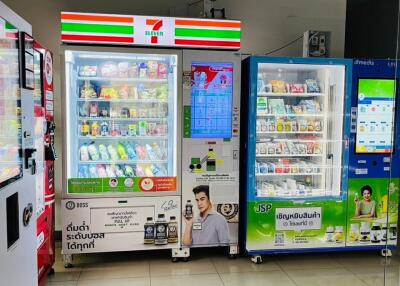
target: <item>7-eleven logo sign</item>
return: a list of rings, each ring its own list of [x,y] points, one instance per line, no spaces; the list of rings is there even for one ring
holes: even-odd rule
[[[151,26],[151,30],[146,30],[145,33],[146,36],[151,36],[151,43],[153,44],[157,44],[158,42],[158,37],[160,37],[164,36],[164,33],[161,31],[160,30],[163,26],[163,20],[157,19],[146,19],[146,26]]]

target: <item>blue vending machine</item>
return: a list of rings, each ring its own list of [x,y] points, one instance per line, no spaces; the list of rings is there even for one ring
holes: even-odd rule
[[[389,254],[397,243],[397,226],[399,195],[399,159],[400,151],[396,143],[399,135],[396,117],[399,111],[399,106],[395,103],[398,92],[398,86],[396,61],[384,60],[362,60],[356,59],[353,63],[352,95],[351,100],[351,122],[349,152],[348,185],[347,232],[346,246],[350,248],[383,250],[382,254]],[[388,244],[388,253],[384,251]]]
[[[243,239],[247,253],[252,256],[254,262],[261,262],[261,254],[293,252],[334,251],[346,249],[346,231],[348,175],[350,120],[350,98],[352,82],[352,60],[344,60],[304,58],[277,58],[258,56],[251,56],[243,62],[243,87],[242,146],[243,158],[248,158],[242,169],[242,188],[245,194],[244,202],[245,206]]]

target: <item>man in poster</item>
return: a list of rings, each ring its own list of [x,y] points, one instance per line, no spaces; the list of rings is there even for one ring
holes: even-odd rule
[[[187,246],[199,245],[228,245],[230,240],[228,224],[226,220],[223,216],[213,209],[213,207],[209,197],[209,186],[205,185],[201,185],[194,188],[193,192],[195,196],[196,204],[200,213],[199,217],[196,220],[192,217],[187,217],[185,213],[183,215],[186,225],[183,237],[183,244]]]

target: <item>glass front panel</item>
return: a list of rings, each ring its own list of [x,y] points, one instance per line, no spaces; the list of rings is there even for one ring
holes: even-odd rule
[[[257,197],[284,198],[292,197],[297,198],[335,196],[341,195],[342,134],[343,122],[344,80],[345,70],[343,66],[334,66],[262,63],[258,65],[257,93],[256,150],[256,163],[255,168]]]
[[[67,109],[68,161],[68,178],[94,179],[99,178],[172,177],[176,176],[176,120],[177,80],[176,73],[177,55],[156,55],[95,52],[78,52],[66,51],[67,98],[68,104]],[[99,187],[95,192],[106,192],[110,189]]]
[[[21,147],[21,104],[19,78],[19,61],[18,38],[18,30],[0,17],[0,187],[4,186],[18,177],[22,176],[22,161],[20,157],[19,151]]]

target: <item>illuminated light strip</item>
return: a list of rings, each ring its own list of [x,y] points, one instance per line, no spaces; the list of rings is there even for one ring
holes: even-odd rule
[[[107,22],[115,22],[130,23],[134,23],[134,17],[130,16],[122,16],[103,14],[96,14],[78,13],[74,13],[62,12],[61,15],[61,19],[64,20],[73,20],[86,21]]]
[[[236,48],[240,48],[240,42],[220,41],[199,40],[192,40],[176,39],[175,42],[176,45],[191,46],[203,46],[214,47],[218,47],[225,48],[223,47],[229,48],[227,47]]]
[[[98,42],[105,43],[109,42],[114,43],[122,43],[127,44],[125,43],[133,44],[134,42],[134,38],[132,37],[128,37],[108,36],[104,36],[84,35],[62,35],[62,41],[77,42]]]
[[[209,41],[214,41],[231,42],[240,42],[240,39],[230,39],[222,38],[206,37],[202,38],[190,37],[177,37],[179,36],[175,37],[175,40],[192,40]]]
[[[176,19],[175,21],[175,25],[178,26],[206,26],[211,27],[230,28],[241,28],[241,23],[237,21],[216,21],[202,20],[182,19]]]
[[[217,30],[213,30],[193,29],[179,28],[175,28],[175,36],[178,37],[185,37],[206,38],[216,38],[231,39],[235,39],[240,40],[241,32],[239,31]]]

